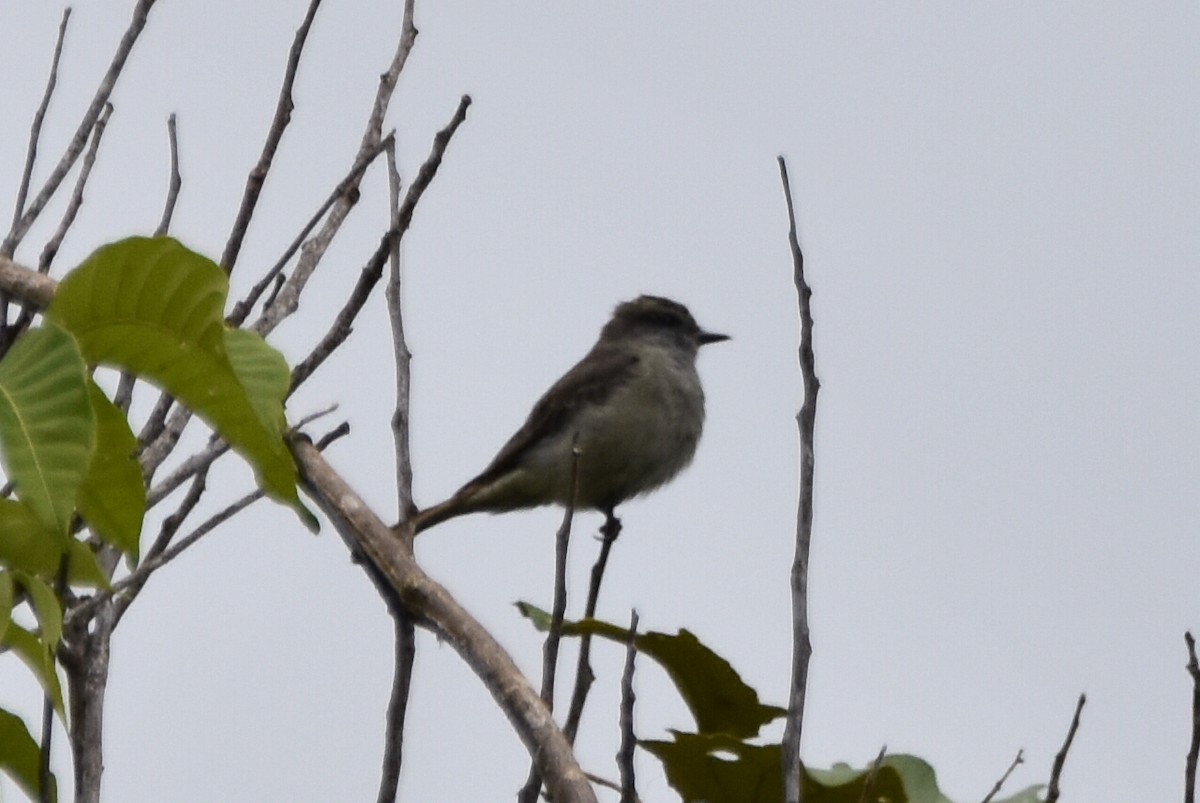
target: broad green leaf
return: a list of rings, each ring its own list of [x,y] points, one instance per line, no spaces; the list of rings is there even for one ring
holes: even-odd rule
[[[6,773],[31,800],[40,800],[40,749],[38,743],[29,732],[23,720],[4,709],[0,709],[0,770]],[[57,800],[56,782],[52,774],[50,780],[50,800]]]
[[[24,503],[0,498],[0,565],[50,580],[57,578],[64,550],[69,552],[68,580],[71,584],[107,588],[109,584],[108,578],[100,571],[94,554],[87,544],[74,539],[63,537],[48,529]]]
[[[241,329],[225,329],[225,347],[232,367],[262,423],[272,434],[282,438],[286,429],[283,405],[290,383],[290,370],[282,355],[255,332]]]
[[[85,365],[74,340],[57,326],[47,325],[28,332],[18,340],[0,363],[0,436],[6,473],[15,484],[18,498],[25,500],[46,525],[66,535],[95,441],[95,423],[87,395]]]
[[[32,633],[13,622],[9,627],[2,642],[10,648],[33,673],[46,695],[51,701],[60,717],[65,720],[62,692],[54,661],[52,648]]]
[[[87,362],[117,366],[159,385],[192,409],[251,463],[267,495],[297,507],[296,469],[286,443],[265,425],[232,366],[226,348],[222,310],[229,287],[221,267],[170,238],[131,238],[101,247],[63,280],[46,315],[73,333]]]
[[[10,623],[14,597],[14,590],[12,576],[9,572],[0,569],[0,642],[2,642],[5,633]]]
[[[50,529],[33,511],[27,504],[21,501],[0,498],[0,564],[46,578],[53,578],[58,571],[62,554],[67,547],[68,538]]]
[[[724,734],[745,739],[755,736],[763,725],[786,714],[786,709],[761,703],[756,691],[744,682],[729,663],[703,644],[689,631],[681,630],[676,634],[653,632],[639,633],[635,641],[638,651],[659,663],[668,673],[696,720],[699,732],[703,734]],[[629,629],[597,620],[564,622],[564,635],[575,636],[587,633],[626,644]],[[541,631],[549,628],[550,614],[526,603],[518,603],[518,608]]]
[[[52,649],[56,647],[62,635],[63,619],[62,609],[54,590],[44,581],[34,575],[19,572],[17,579],[27,592],[41,629],[42,638]]]
[[[136,565],[139,554],[139,540],[146,503],[146,494],[140,467],[134,455],[138,443],[124,415],[92,381],[88,382],[89,399],[97,422],[96,447],[79,495],[79,513],[96,535],[125,554],[132,565]]]
[[[262,424],[275,437],[283,442],[287,429],[283,405],[290,387],[291,373],[282,355],[255,332],[239,329],[225,329],[225,347],[234,371]],[[292,505],[310,530],[316,533],[319,529],[319,521],[298,499]]]

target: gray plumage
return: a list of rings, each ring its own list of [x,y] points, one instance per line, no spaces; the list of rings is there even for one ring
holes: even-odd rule
[[[600,510],[610,514],[618,503],[658,488],[686,468],[694,456],[704,423],[704,395],[694,363],[700,346],[729,338],[701,330],[687,308],[662,297],[643,296],[618,306],[591,351],[552,386],[535,405],[527,419],[486,468],[448,500],[417,513],[413,525],[418,532],[455,516],[478,511],[501,512],[555,503],[566,506],[571,501],[572,445],[580,448],[577,508]]]

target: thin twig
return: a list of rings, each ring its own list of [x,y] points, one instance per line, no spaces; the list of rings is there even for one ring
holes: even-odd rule
[[[588,694],[595,676],[590,664],[591,634],[586,632],[581,634],[574,686],[566,722],[563,730],[569,742],[573,744],[577,733]],[[606,520],[601,529],[601,545],[598,557],[592,569],[587,600],[585,606],[584,619],[594,618],[601,586],[611,548],[620,534],[622,527],[620,520],[609,509],[606,513]]]
[[[293,39],[273,119],[258,161],[248,176],[241,204],[221,258],[221,264],[227,274],[232,272],[279,143],[286,128],[290,122],[294,105],[292,91],[299,63],[308,34],[321,0],[311,0],[305,16]]]
[[[97,152],[113,107],[107,103],[93,130],[89,145],[72,193],[57,228],[45,244],[39,258],[38,272],[48,274],[54,259],[67,233],[74,222],[83,202],[84,191],[96,158]],[[35,311],[29,307],[24,307],[15,324],[8,330],[8,337],[10,341],[20,336],[33,322]]]
[[[980,803],[990,803],[993,799],[1001,790],[1016,767],[1023,763],[1023,750],[1019,749],[1016,755],[1004,773],[995,783],[992,789]]]
[[[179,165],[176,114],[171,112],[167,121],[170,177],[162,215],[154,236],[166,236],[169,231],[182,183]],[[131,405],[133,389],[136,384],[136,376],[124,370],[120,375],[116,393],[114,397],[114,404],[127,415]],[[163,393],[158,400],[164,416],[170,404],[170,397]]]
[[[169,231],[182,182],[179,166],[176,113],[171,113],[168,118],[167,123],[170,163],[170,178],[162,216],[154,236],[165,236]]]
[[[394,624],[394,672],[388,707],[383,762],[377,803],[395,803],[402,768],[404,731],[416,650],[414,621],[397,594],[379,575],[378,569],[368,560],[370,575],[386,604]],[[410,353],[405,339],[401,298],[401,267],[400,242],[396,239],[389,253],[389,281],[384,291],[392,337],[396,390],[394,410],[391,423],[395,452],[397,508],[400,521],[408,520],[414,507],[412,499],[412,473],[409,435],[410,385]],[[386,147],[389,196],[389,220],[396,220],[401,203],[401,182],[396,157],[394,136],[388,136]],[[406,0],[402,28],[406,31],[413,26],[413,0]],[[411,550],[411,529],[402,529],[399,534]]]
[[[863,787],[860,794],[859,803],[867,803],[872,788],[877,776],[879,769],[886,754],[887,747],[885,743],[881,748],[876,757],[870,766],[865,778]]]
[[[93,166],[104,131],[113,108],[111,104],[106,104],[102,113],[97,121],[73,191],[58,226],[44,246],[39,258],[38,272],[48,275],[53,261],[68,231],[75,220],[82,205],[84,191]],[[36,311],[29,307],[24,307],[16,321],[8,330],[7,337],[10,342],[18,337],[32,324]]]
[[[266,334],[297,309],[303,290],[358,197],[357,180],[334,203],[320,230],[303,245],[300,259],[274,304],[264,310],[252,328],[260,334]],[[418,33],[416,27],[410,24],[402,28],[397,48],[389,67],[380,77],[380,81],[356,159],[361,162],[372,151],[378,153],[381,146],[383,122],[400,74],[414,45]],[[405,16],[411,21],[411,11],[406,7]]]
[[[302,246],[313,229],[319,224],[335,203],[356,193],[358,184],[366,170],[374,161],[394,140],[394,134],[388,134],[377,147],[357,158],[347,174],[331,192],[309,219],[275,263],[241,300],[237,302],[226,320],[230,326],[241,326],[263,293],[271,286],[272,292],[264,304],[264,309],[273,305],[285,279],[282,272],[285,266]]]
[[[1200,756],[1200,663],[1197,659],[1195,640],[1190,632],[1185,632],[1184,637],[1188,652],[1187,670],[1193,682],[1192,703],[1192,726],[1191,739],[1185,763],[1185,803],[1195,803],[1195,796],[1198,756]]]
[[[570,537],[578,492],[579,476],[579,464],[582,452],[577,442],[577,433],[572,445],[571,498],[565,508],[562,521],[556,535],[553,593],[551,620],[543,646],[543,660],[540,696],[549,711],[553,712],[557,665],[567,601],[566,577]],[[536,761],[532,761],[526,782],[517,795],[518,803],[536,803],[541,787],[541,778]]]
[[[112,103],[106,103],[91,134],[89,145],[84,157],[73,191],[58,227],[46,243],[39,258],[38,271],[44,274],[49,272],[52,263],[70,227],[75,220],[83,201],[84,190],[95,162],[98,149],[113,108]]]
[[[403,738],[415,653],[415,629],[414,622],[397,599],[394,605],[389,604],[389,609],[392,613],[394,629],[394,670],[392,687],[386,717],[384,757],[377,803],[394,803],[397,795],[403,755]],[[388,590],[387,597],[395,598],[394,591]]]
[[[406,341],[402,305],[402,278],[400,244],[397,240],[389,255],[389,280],[384,292],[392,336],[395,378],[395,404],[391,422],[395,454],[398,519],[409,519],[415,510],[412,496],[412,483],[413,477],[409,439],[410,425],[411,354]],[[386,152],[389,183],[390,220],[399,216],[401,181],[397,165],[394,138],[389,138]],[[406,20],[410,20],[411,4],[406,4]]]
[[[155,506],[178,487],[201,471],[206,470],[217,459],[229,451],[229,444],[215,435],[210,436],[209,442],[205,449],[193,455],[178,465],[172,473],[148,490],[146,506],[148,510]]]
[[[121,618],[141,592],[150,577],[219,526],[265,496],[260,488],[240,498],[208,518],[188,534],[154,558],[144,561],[137,570],[113,585],[110,592],[102,592],[93,598],[109,596],[115,605],[117,621]],[[86,611],[89,606],[80,608],[81,613]]]
[[[1086,694],[1080,694],[1068,732],[1060,751],[1056,754],[1053,764],[1046,797],[1044,803],[1056,803],[1060,795],[1059,783],[1067,755],[1079,726],[1081,713],[1086,701]]]
[[[194,476],[190,487],[175,511],[165,517],[160,527],[160,531],[154,542],[145,554],[145,559],[151,559],[166,550],[177,531],[187,517],[199,502],[207,487],[208,468],[206,467]]]
[[[11,255],[52,197],[83,150],[92,130],[105,107],[128,58],[148,19],[148,15],[156,0],[139,0],[135,7],[129,24],[91,102],[64,153],[38,193],[25,209],[0,247],[0,254]]]
[[[634,726],[634,709],[636,698],[633,686],[637,649],[636,644],[639,620],[637,612],[635,608],[631,613],[630,627],[626,647],[626,659],[621,682],[621,697],[619,723],[621,738],[616,758],[621,780],[621,792],[620,803],[636,803],[637,799],[634,754],[637,741]]]
[[[65,7],[58,32],[44,94],[32,122],[26,158],[15,204],[10,233],[15,232],[23,214],[38,150],[41,129],[57,82],[58,70],[71,11],[71,7]],[[11,256],[13,252],[9,251],[6,255]]]
[[[812,293],[804,274],[804,258],[799,244],[794,206],[785,159],[780,155],[778,161],[789,223],[788,238],[793,261],[794,281],[799,301],[800,333],[799,361],[804,391],[803,402],[797,417],[800,438],[801,466],[795,552],[791,573],[793,628],[793,656],[788,711],[781,748],[785,803],[803,803],[802,767],[800,753],[809,663],[812,651],[808,620],[807,582],[813,515],[813,482],[815,466],[814,436],[817,400],[820,384],[815,371],[815,359],[812,342],[813,322],[810,302]]]
[[[435,177],[447,147],[455,132],[464,120],[471,102],[470,97],[464,95],[454,115],[446,127],[437,133],[430,153],[418,172],[388,230],[382,237],[376,250],[362,270],[358,281],[330,328],[322,339],[293,371],[290,393],[306,380],[350,334],[353,323],[382,274],[383,266],[392,250],[408,230],[416,206],[425,190]]]

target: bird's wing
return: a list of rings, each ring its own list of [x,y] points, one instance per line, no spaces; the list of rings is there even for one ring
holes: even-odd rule
[[[502,448],[486,469],[466,486],[470,487],[487,483],[509,471],[518,464],[524,452],[534,443],[560,433],[574,417],[574,412],[586,406],[604,403],[615,388],[621,385],[634,371],[640,358],[625,349],[613,349],[597,344],[588,355],[559,379],[537,402],[523,425]]]

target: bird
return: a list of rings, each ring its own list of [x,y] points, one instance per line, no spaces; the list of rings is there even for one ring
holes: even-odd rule
[[[616,505],[664,486],[692,462],[705,420],[705,398],[695,364],[700,347],[730,339],[727,335],[702,330],[685,305],[664,297],[644,295],[617,305],[591,350],[548,389],[536,403],[521,428],[506,442],[486,468],[445,501],[417,512],[411,520],[416,534],[452,518],[476,512],[498,513],[553,504],[602,511],[612,523]]]

